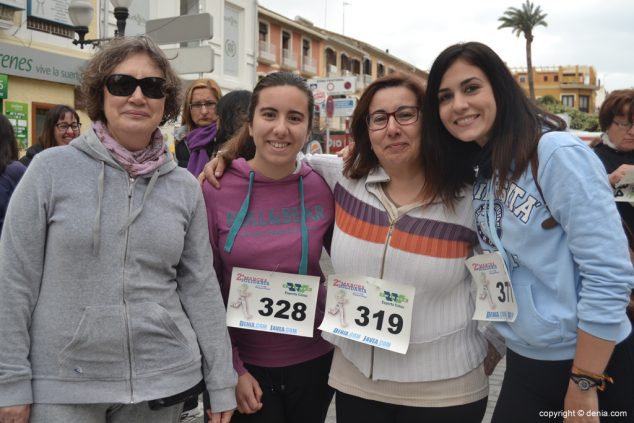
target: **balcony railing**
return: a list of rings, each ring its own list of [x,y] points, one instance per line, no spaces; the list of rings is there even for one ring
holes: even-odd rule
[[[303,72],[315,75],[317,72],[315,60],[310,56],[303,56],[302,59],[302,70]]]
[[[294,52],[292,50],[288,49],[283,49],[282,52],[282,65],[288,68],[295,69],[297,69],[297,61],[294,56]]]
[[[372,76],[370,75],[364,74],[363,77],[364,83],[365,85],[369,85],[372,81]]]
[[[272,44],[265,41],[259,41],[259,60],[271,63],[276,63],[276,54],[275,56],[276,46]]]

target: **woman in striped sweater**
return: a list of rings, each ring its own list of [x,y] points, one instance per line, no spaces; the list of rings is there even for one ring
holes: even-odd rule
[[[337,422],[398,422],[423,421],[446,422],[480,422],[485,412],[488,392],[488,377],[499,357],[497,351],[489,344],[473,319],[474,303],[471,292],[471,278],[464,263],[477,241],[469,197],[462,192],[454,196],[449,207],[439,200],[428,196],[421,165],[421,108],[424,95],[422,84],[412,76],[396,72],[375,81],[365,89],[352,118],[351,129],[355,144],[345,163],[337,157],[325,155],[308,156],[306,160],[326,181],[334,192],[336,212],[331,255],[335,272],[378,278],[415,287],[410,342],[406,355],[325,333],[321,335],[336,346],[329,381],[337,391]],[[230,145],[223,153],[223,159],[232,156]],[[485,373],[485,356],[490,360]],[[212,163],[206,175],[213,174]]]

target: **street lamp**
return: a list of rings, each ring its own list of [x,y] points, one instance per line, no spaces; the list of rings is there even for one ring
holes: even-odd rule
[[[78,39],[73,40],[73,45],[80,45],[81,49],[87,44],[97,46],[101,42],[110,40],[112,38],[91,39],[85,39],[88,29],[93,17],[94,9],[90,0],[72,0],[68,7],[68,11],[69,17],[74,26],[74,30],[78,35]],[[114,7],[114,15],[117,21],[117,29],[114,36],[119,37],[125,36],[126,21],[129,15],[129,10],[132,0],[109,0]]]
[[[342,35],[345,35],[345,7],[350,5],[351,4],[345,1],[343,2],[342,11],[343,9],[342,16]]]

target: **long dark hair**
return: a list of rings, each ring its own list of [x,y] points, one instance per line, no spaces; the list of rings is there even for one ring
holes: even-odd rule
[[[344,164],[344,173],[348,178],[357,179],[367,176],[369,172],[379,166],[379,162],[376,155],[372,150],[367,123],[370,105],[376,93],[384,88],[403,87],[409,89],[416,96],[416,106],[421,108],[425,94],[425,90],[422,82],[412,75],[401,72],[394,72],[372,82],[365,90],[361,96],[353,113],[351,124],[351,131],[353,140],[355,141],[353,149],[349,157]]]
[[[229,93],[222,97],[218,102],[217,107],[218,121],[219,125],[216,137],[216,143],[222,145],[238,131],[243,125],[247,118],[250,100],[252,93],[247,90],[237,90]]]
[[[250,101],[246,121],[234,137],[225,145],[228,152],[227,157],[242,157],[248,160],[252,159],[255,155],[256,150],[254,141],[249,132],[248,125],[253,123],[255,111],[259,102],[260,92],[267,88],[282,86],[291,86],[297,88],[307,96],[307,104],[308,130],[312,127],[314,103],[314,98],[304,79],[297,75],[287,72],[276,72],[267,75],[258,82],[254,89]]]
[[[38,140],[41,146],[45,149],[57,146],[55,138],[56,125],[60,119],[63,119],[67,113],[71,113],[79,124],[80,120],[78,113],[72,108],[66,105],[57,105],[48,111],[45,116],[41,133]]]
[[[499,193],[507,182],[517,179],[527,168],[543,132],[565,130],[565,124],[562,119],[541,109],[526,96],[501,58],[490,47],[478,42],[467,42],[453,45],[447,48],[436,58],[429,73],[426,96],[423,108],[423,168],[426,184],[432,191],[433,196],[440,197],[445,204],[451,203],[465,184],[473,181],[473,165],[477,163],[484,177],[489,177],[494,174],[498,179],[497,189]],[[491,84],[497,111],[487,144],[481,151],[475,142],[463,142],[453,137],[447,130],[440,119],[438,94],[442,79],[448,68],[459,59],[479,68],[486,76]]]
[[[0,114],[0,174],[4,173],[7,165],[13,161],[18,160],[18,146],[13,127],[8,119],[4,115]]]

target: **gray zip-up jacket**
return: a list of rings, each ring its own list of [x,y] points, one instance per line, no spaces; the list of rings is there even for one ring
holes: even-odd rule
[[[234,409],[236,376],[232,366],[231,349],[225,322],[225,312],[212,262],[204,201],[197,181],[171,159],[154,172],[134,179],[112,158],[91,129],[68,146],[48,149],[35,157],[12,197],[0,242],[0,406],[35,403],[136,403],[173,395],[192,387],[204,377],[211,399],[212,411]]]

